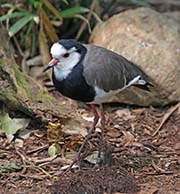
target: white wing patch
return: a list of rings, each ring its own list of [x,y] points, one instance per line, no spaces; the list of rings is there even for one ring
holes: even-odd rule
[[[128,87],[135,84],[140,85],[145,85],[146,83],[146,81],[141,79],[141,76],[139,75],[132,80],[126,85]]]
[[[140,80],[141,76],[139,75],[132,80],[126,85],[124,87],[117,90],[111,90],[108,92],[106,92],[102,89],[97,86],[95,86],[95,90],[96,94],[94,101],[91,103],[97,103],[97,104],[110,101],[112,97],[122,91],[131,86],[135,84],[140,85],[145,85],[146,83],[146,81],[141,79]]]

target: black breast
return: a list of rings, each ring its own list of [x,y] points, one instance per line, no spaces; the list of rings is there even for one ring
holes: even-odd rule
[[[93,87],[88,85],[83,75],[83,65],[80,63],[79,62],[72,70],[72,71],[64,80],[60,81],[55,78],[54,73],[53,74],[53,82],[55,87],[59,92],[65,96],[70,98],[74,100],[85,102],[92,102],[94,99],[95,95],[95,91]]]

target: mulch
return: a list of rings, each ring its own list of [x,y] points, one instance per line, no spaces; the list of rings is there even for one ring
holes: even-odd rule
[[[48,151],[49,146],[48,142],[46,126],[38,126],[34,120],[28,128],[35,129],[28,138],[24,140],[23,147],[18,147],[16,141],[9,142],[4,134],[0,134],[0,193],[37,194],[43,193],[48,194],[52,193],[57,194],[59,193],[64,194],[88,193],[86,194],[116,193],[161,194],[165,193],[172,194],[180,194],[180,126],[180,110],[179,104],[163,108],[150,108],[132,107],[116,105],[105,105],[107,123],[104,143],[99,144],[100,132],[100,127],[98,126],[85,149],[83,154],[90,156],[98,150],[101,144],[102,146],[103,160],[99,165],[85,159],[80,162],[81,166],[80,170],[73,168],[72,171],[64,172],[63,167],[67,165],[72,160],[65,157],[68,150],[65,144],[62,145],[63,154],[57,158],[49,160]],[[77,111],[92,117],[92,113],[86,108],[82,107],[78,107]]]

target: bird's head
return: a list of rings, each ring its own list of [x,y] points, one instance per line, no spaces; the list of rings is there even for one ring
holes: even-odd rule
[[[44,72],[53,67],[56,66],[57,68],[66,67],[70,66],[71,67],[76,65],[81,59],[84,54],[86,49],[82,44],[75,40],[69,39],[71,40],[67,40],[63,39],[65,40],[60,40],[60,41],[53,44],[50,50],[50,51],[52,58],[52,59],[48,64],[43,71]]]

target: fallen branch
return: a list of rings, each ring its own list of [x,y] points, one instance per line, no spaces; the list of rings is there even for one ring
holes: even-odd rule
[[[159,131],[168,119],[180,106],[180,102],[178,103],[173,107],[171,107],[163,117],[163,118],[159,126],[156,130],[152,135],[153,136],[155,136]]]

